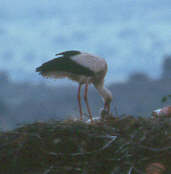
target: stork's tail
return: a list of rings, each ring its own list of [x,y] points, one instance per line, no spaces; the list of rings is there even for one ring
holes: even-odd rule
[[[39,74],[43,76],[47,76],[47,72],[43,70],[45,69],[41,66],[39,67],[37,67],[35,71],[39,73]]]
[[[37,72],[41,72],[42,70],[42,66],[38,67],[37,67],[35,71]]]

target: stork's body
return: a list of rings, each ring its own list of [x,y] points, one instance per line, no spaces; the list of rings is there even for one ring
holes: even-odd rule
[[[88,84],[93,83],[95,87],[102,97],[103,97],[104,101],[104,109],[108,111],[108,113],[110,109],[110,105],[112,98],[112,96],[110,91],[104,87],[104,78],[106,74],[107,70],[107,64],[105,60],[96,56],[78,51],[67,51],[55,55],[60,57],[58,57],[43,64],[40,67],[36,68],[36,71],[41,73],[40,74],[46,77],[57,78],[63,78],[67,77],[72,80],[76,81],[79,83],[78,92],[78,100],[80,115],[81,121],[82,119],[82,109],[81,105],[80,94],[81,87],[84,83],[85,85],[84,99],[88,110],[88,112],[91,120],[92,120],[92,116],[89,105],[88,104],[87,96],[88,90]]]

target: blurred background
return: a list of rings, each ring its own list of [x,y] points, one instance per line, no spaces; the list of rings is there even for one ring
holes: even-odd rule
[[[121,0],[117,1],[95,0],[88,1],[82,0],[74,0],[70,2],[67,0],[32,0],[28,1],[16,0],[0,0],[0,105],[0,128],[4,130],[13,128],[20,124],[41,120],[56,119],[63,119],[74,116],[79,116],[76,98],[77,84],[68,80],[49,80],[45,79],[35,72],[35,68],[44,62],[54,58],[55,53],[68,50],[79,50],[91,53],[106,59],[108,63],[108,72],[106,78],[106,84],[111,90],[113,94],[112,112],[116,106],[119,114],[131,114],[137,116],[150,116],[152,110],[164,106],[161,102],[162,96],[169,94],[171,83],[171,21],[171,0]],[[94,88],[91,88],[89,92],[89,99],[94,115],[99,115],[99,109],[104,105]]]

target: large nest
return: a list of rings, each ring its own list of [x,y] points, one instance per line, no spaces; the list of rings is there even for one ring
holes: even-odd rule
[[[12,131],[0,133],[0,174],[63,174],[67,173],[74,174],[154,174],[149,172],[153,170],[153,169],[164,174],[171,173],[171,118],[161,118],[155,119],[128,116],[119,118],[115,118],[111,117],[106,120],[100,120],[92,124],[70,120],[62,122],[55,121],[43,122],[38,122],[33,124],[25,125]]]

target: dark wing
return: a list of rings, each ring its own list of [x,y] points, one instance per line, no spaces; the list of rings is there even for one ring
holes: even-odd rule
[[[65,56],[63,57],[68,57],[68,58],[75,55],[81,54],[81,52],[76,50],[70,50],[72,51],[67,51],[56,54],[56,56],[61,55]]]
[[[83,66],[79,64],[67,57],[67,59],[65,56],[63,57],[56,58],[45,63],[40,66],[41,67],[36,68],[36,72],[40,72],[42,74],[50,72],[66,72],[74,74],[89,76],[93,76],[94,74],[94,72],[88,68]]]

